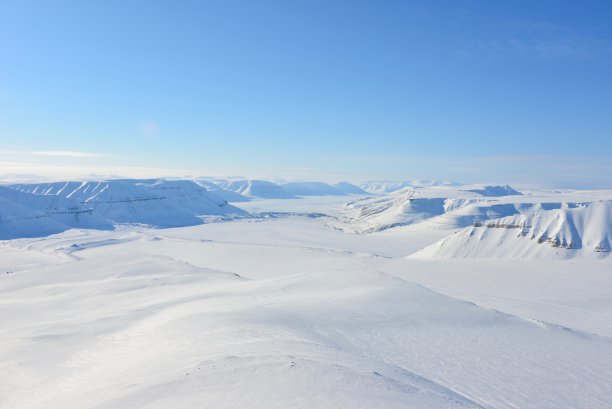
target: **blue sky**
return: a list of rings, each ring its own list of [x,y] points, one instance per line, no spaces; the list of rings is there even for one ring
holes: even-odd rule
[[[423,179],[531,184],[561,187],[612,187],[612,3],[585,1],[260,1],[58,1],[0,1],[0,173],[45,173],[52,176],[89,173],[134,176],[190,175],[235,175],[320,180]]]

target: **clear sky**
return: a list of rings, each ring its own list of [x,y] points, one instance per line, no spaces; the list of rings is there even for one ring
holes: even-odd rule
[[[358,1],[232,1],[56,1],[0,0],[0,173],[113,174],[132,176],[193,175],[235,175],[319,180],[420,179],[595,187],[612,187],[612,1]]]

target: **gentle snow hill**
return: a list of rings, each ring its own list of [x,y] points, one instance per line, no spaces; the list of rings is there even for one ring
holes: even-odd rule
[[[369,193],[357,186],[348,182],[340,182],[333,185],[333,186],[339,190],[347,194],[356,195],[367,195],[371,194]]]
[[[609,256],[612,245],[612,200],[587,204],[565,204],[559,209],[547,210],[543,208],[530,212],[483,222],[477,222],[472,226],[446,238],[410,256],[414,258],[571,258],[579,257],[586,258],[600,258]]]
[[[203,187],[208,191],[212,193],[222,199],[228,202],[247,202],[251,200],[245,196],[228,189],[225,189],[216,184],[212,181],[205,179],[198,179],[194,181],[199,185]]]
[[[263,180],[218,180],[220,181],[212,181],[222,188],[230,190],[247,197],[254,198],[277,199],[292,199],[297,198],[293,195],[288,193],[280,186],[271,182]]]
[[[346,193],[338,188],[322,182],[289,182],[280,186],[288,193],[295,196],[339,196],[346,195]]]
[[[87,209],[92,209],[95,214],[114,223],[137,223],[150,225],[156,227],[176,227],[193,225],[203,223],[198,216],[243,215],[247,213],[228,204],[192,181],[173,181],[157,180],[122,179],[105,181],[62,182],[12,186],[15,190],[42,196],[58,196],[74,200]]]
[[[473,408],[520,409],[609,408],[612,385],[612,343],[610,339],[559,326],[569,314],[565,307],[586,317],[591,311],[607,312],[610,279],[600,280],[602,291],[592,291],[591,283],[577,291],[584,302],[577,298],[537,298],[539,308],[551,307],[552,324],[539,321],[540,314],[511,315],[504,306],[515,304],[518,299],[499,297],[501,304],[483,307],[479,303],[453,298],[407,281],[415,266],[422,263],[433,273],[442,269],[457,282],[462,280],[461,267],[480,269],[486,279],[501,261],[486,263],[437,263],[379,257],[370,251],[399,246],[407,237],[352,236],[317,224],[314,220],[288,219],[259,222],[217,223],[170,230],[120,229],[113,231],[71,231],[45,239],[23,240],[0,244],[0,265],[9,266],[13,274],[0,273],[0,363],[0,407],[15,409],[82,409],[84,405],[98,409],[132,408],[145,409],[187,408],[262,409],[308,408],[427,409]],[[538,275],[538,267],[549,263],[533,262],[533,277],[523,272],[518,278],[558,293],[575,291],[563,278],[573,282],[594,280],[587,263],[558,263],[562,279]],[[514,261],[505,263],[506,270],[495,276],[501,282],[515,283]],[[391,265],[406,273],[404,281],[388,274]],[[476,282],[467,295],[486,290]],[[611,322],[603,313],[600,317],[602,328]],[[579,311],[581,305],[590,305],[586,312]],[[546,289],[534,293],[547,296]]]

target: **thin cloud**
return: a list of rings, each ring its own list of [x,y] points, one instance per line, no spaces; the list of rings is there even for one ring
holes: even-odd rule
[[[110,156],[106,154],[88,152],[76,151],[53,151],[37,151],[31,152],[31,155],[36,156],[52,157],[75,158],[90,158],[105,157]]]

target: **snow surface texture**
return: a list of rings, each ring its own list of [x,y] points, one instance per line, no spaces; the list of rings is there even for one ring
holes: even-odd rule
[[[366,235],[353,235],[326,227],[325,219],[295,216],[261,221],[238,221],[164,230],[131,227],[112,231],[73,230],[43,239],[23,239],[4,242],[0,247],[1,268],[0,285],[0,408],[169,408],[342,408],[607,408],[612,390],[612,305],[605,303],[612,285],[609,259],[592,262],[579,274],[569,274],[577,267],[566,262],[551,269],[566,279],[556,280],[539,272],[549,264],[531,260],[529,278],[514,280],[512,262],[503,277],[509,282],[486,309],[469,301],[483,298],[477,281],[462,287],[461,264],[404,259],[406,248],[428,244],[423,234],[397,228]],[[445,272],[445,282],[458,283],[443,292],[463,292],[453,298],[419,284],[434,273]],[[553,291],[564,296],[551,303],[527,304],[531,299],[519,297],[528,287],[536,300]],[[496,260],[497,264],[466,264],[466,270],[494,274],[504,260]],[[318,211],[330,200],[305,202]],[[585,332],[583,318],[598,316]],[[429,273],[412,277],[411,271],[420,269]]]
[[[193,225],[202,223],[201,216],[215,216],[220,217],[245,216],[246,212],[229,204],[192,181],[142,180],[132,180],[127,179],[95,182],[60,182],[40,184],[22,184],[5,187],[0,187],[0,200],[11,203],[2,207],[0,217],[0,238],[7,239],[12,238],[41,236],[74,228],[110,229],[117,223],[133,223],[144,224],[156,227],[172,227]]]

